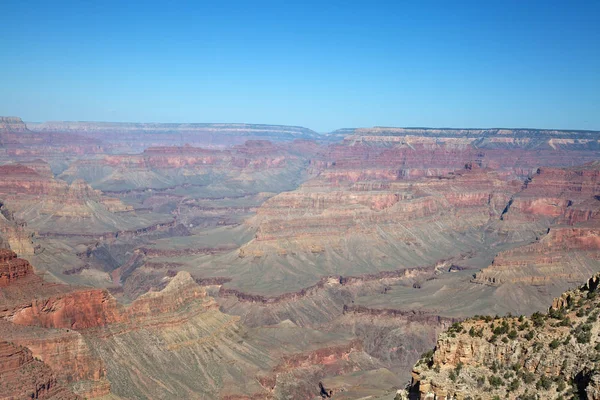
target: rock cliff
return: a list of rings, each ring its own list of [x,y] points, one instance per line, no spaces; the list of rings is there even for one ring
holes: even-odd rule
[[[568,291],[555,300],[547,313],[536,313],[529,317],[475,317],[453,325],[449,330],[439,336],[435,349],[424,355],[414,368],[410,391],[421,399],[459,399],[476,398],[487,399],[504,398],[517,399],[552,398],[570,396],[585,399],[599,399],[597,365],[600,355],[598,308],[599,303],[598,290],[600,275],[595,275],[577,289]]]
[[[80,398],[59,384],[53,374],[49,367],[39,360],[33,357],[31,351],[26,348],[4,341],[0,341],[0,383],[0,397],[9,400],[29,399],[74,400]]]
[[[598,271],[599,229],[600,202],[597,197],[600,190],[600,165],[596,162],[579,167],[561,169],[553,168],[540,168],[523,189],[512,197],[501,217],[503,221],[517,229],[528,224],[535,224],[547,230],[539,235],[533,243],[498,253],[491,265],[475,275],[474,282],[496,285],[500,285],[507,282],[537,285],[545,285],[555,282],[581,282],[588,276]]]

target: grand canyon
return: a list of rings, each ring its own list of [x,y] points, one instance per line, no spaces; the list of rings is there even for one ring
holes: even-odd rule
[[[402,128],[384,127],[341,129],[324,134],[299,126],[243,124],[191,124],[64,122],[25,123],[19,117],[0,117],[0,397],[10,399],[324,399],[466,399],[523,398],[531,393],[552,393],[538,398],[579,393],[583,399],[600,399],[597,293],[600,268],[600,132],[569,130]]]

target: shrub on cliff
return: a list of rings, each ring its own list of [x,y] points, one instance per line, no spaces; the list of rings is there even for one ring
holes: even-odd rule
[[[535,327],[540,327],[544,325],[545,319],[544,315],[539,312],[534,312],[536,313],[532,314],[531,319]]]
[[[554,350],[555,349],[556,349],[560,346],[561,342],[559,340],[555,339],[554,339],[549,343],[549,347]]]
[[[552,380],[548,377],[544,375],[540,377],[540,378],[536,384],[536,389],[539,390],[543,389],[544,390],[548,390],[551,388],[552,384]]]
[[[488,381],[490,385],[496,388],[497,388],[504,385],[504,381],[500,377],[493,375],[492,375],[488,377]]]

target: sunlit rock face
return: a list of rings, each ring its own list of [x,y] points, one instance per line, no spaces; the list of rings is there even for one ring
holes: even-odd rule
[[[558,282],[567,282],[578,283],[598,270],[598,250],[600,250],[600,235],[598,215],[600,211],[600,201],[597,197],[600,192],[600,166],[597,162],[578,167],[560,169],[552,168],[540,168],[522,191],[514,195],[502,216],[506,223],[520,225],[542,223],[549,227],[534,243],[499,253],[490,266],[477,273],[473,281],[497,286],[509,282],[536,285],[546,285]]]
[[[58,383],[56,378],[49,367],[38,359],[33,357],[31,351],[24,347],[16,345],[10,342],[0,341],[0,378],[2,381],[2,386],[0,386],[0,397],[8,399],[18,399],[33,398],[38,399],[71,400],[79,399],[80,398]]]
[[[581,398],[598,399],[598,376],[595,367],[596,363],[599,325],[597,308],[598,302],[597,292],[600,275],[595,275],[579,288],[568,291],[554,301],[548,313],[535,314],[530,317],[476,317],[454,325],[446,332],[439,336],[434,350],[419,361],[414,368],[410,391],[417,399],[444,398],[460,399],[469,396],[512,398],[534,393],[550,398],[571,391],[577,393]]]

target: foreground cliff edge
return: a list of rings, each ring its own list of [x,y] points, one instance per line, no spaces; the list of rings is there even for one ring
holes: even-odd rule
[[[600,399],[600,370],[597,365],[600,360],[600,323],[598,319],[600,312],[600,274],[596,274],[578,289],[568,291],[556,298],[546,314],[534,313],[531,317],[515,316],[497,317],[477,316],[455,324],[439,336],[435,349],[424,354],[414,367],[410,387],[397,395],[395,399],[483,399],[580,399],[595,400]]]

